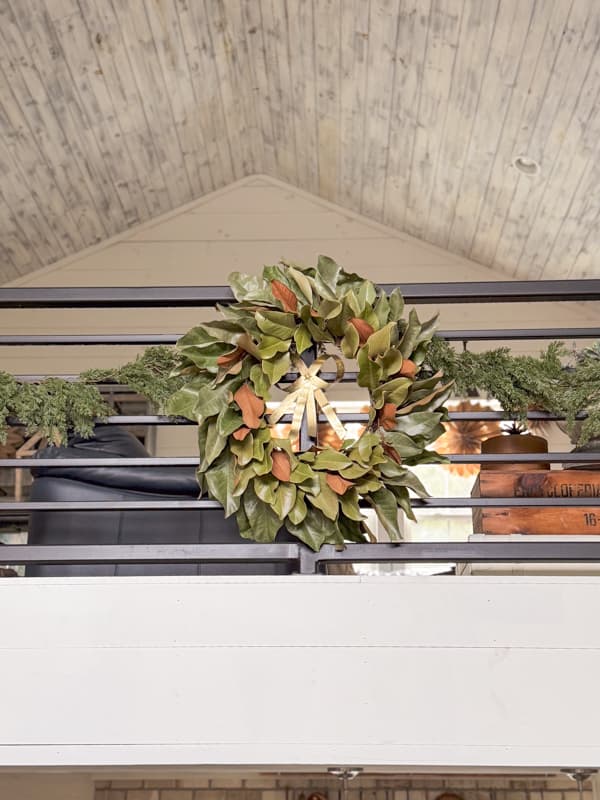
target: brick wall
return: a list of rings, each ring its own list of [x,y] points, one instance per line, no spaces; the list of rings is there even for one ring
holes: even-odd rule
[[[305,778],[296,777],[271,779],[258,776],[246,779],[192,777],[183,779],[110,780],[96,782],[95,800],[307,800],[310,793],[319,792],[329,800],[340,800],[338,780],[313,775]],[[465,779],[461,778],[437,776],[419,778],[383,777],[376,779],[364,777],[351,782],[346,800],[435,800],[442,792],[455,793],[465,800],[580,800],[574,785],[568,778],[552,779],[516,779],[494,776]],[[584,794],[584,800],[592,800],[592,792],[590,788]]]

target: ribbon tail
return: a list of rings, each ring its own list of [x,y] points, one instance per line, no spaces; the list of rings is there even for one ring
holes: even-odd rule
[[[311,438],[315,438],[317,435],[317,418],[315,398],[315,391],[311,388],[308,392],[306,403],[307,427],[308,434]]]
[[[303,417],[305,412],[308,388],[306,388],[297,393],[296,406],[294,412],[289,436],[292,441],[299,435]]]
[[[347,438],[347,433],[343,425],[330,404],[325,394],[319,389],[315,393],[316,399],[324,415],[338,437],[343,441]]]

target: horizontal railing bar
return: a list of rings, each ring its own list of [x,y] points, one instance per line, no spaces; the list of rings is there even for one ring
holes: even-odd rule
[[[62,346],[97,345],[172,345],[178,341],[182,334],[158,334],[154,333],[140,334],[20,334],[0,335],[0,346],[43,346],[58,345]],[[494,341],[507,340],[592,339],[600,338],[600,328],[583,327],[579,328],[502,329],[487,329],[449,330],[439,331],[436,335],[440,338],[450,341]]]
[[[299,546],[294,544],[255,544],[216,545],[207,544],[189,545],[74,545],[62,546],[6,545],[0,549],[0,559],[3,564],[44,564],[58,563],[63,564],[110,563],[183,563],[192,561],[209,563],[223,561],[234,563],[261,563],[277,561],[299,561]]]
[[[0,519],[4,512],[25,511],[127,511],[160,509],[165,510],[206,510],[223,509],[217,501],[205,499],[187,500],[161,500],[111,501],[46,501],[0,502]],[[600,506],[600,498],[586,498],[510,497],[478,498],[468,497],[434,498],[411,498],[411,503],[414,508],[436,508],[447,509],[451,508],[538,507],[593,507]]]
[[[218,302],[230,303],[235,300],[230,286],[132,286],[128,287],[70,287],[58,288],[36,287],[0,289],[0,308],[149,307],[202,307],[211,306]],[[600,279],[579,279],[571,280],[510,281],[380,284],[387,293],[399,287],[407,303],[473,303],[569,301],[600,300]]]
[[[571,542],[526,541],[520,542],[414,542],[359,544],[349,544],[340,552],[330,545],[323,546],[319,552],[313,552],[301,544],[231,544],[75,545],[53,546],[7,545],[2,547],[0,557],[2,564],[75,564],[132,563],[161,564],[231,562],[229,563],[298,562],[301,573],[316,572],[321,563],[371,563],[386,562],[395,563],[443,562],[447,563],[474,562],[600,562],[600,542],[578,540]]]
[[[0,458],[0,467],[21,468],[38,468],[42,467],[60,469],[76,467],[121,467],[125,468],[146,467],[198,467],[199,457],[180,457],[145,457],[135,458],[119,457],[105,458],[99,457],[75,458]],[[450,454],[446,456],[451,464],[522,463],[545,463],[600,462],[600,453],[588,452],[580,452],[556,453],[547,453]]]

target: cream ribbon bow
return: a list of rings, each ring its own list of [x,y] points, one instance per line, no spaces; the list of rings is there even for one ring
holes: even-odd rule
[[[319,377],[318,373],[325,362],[331,358],[336,362],[336,377],[334,383],[343,378],[344,370],[343,361],[336,355],[324,354],[319,357],[308,367],[301,358],[296,358],[292,363],[300,375],[288,390],[289,395],[270,416],[269,421],[273,425],[294,408],[290,433],[290,439],[294,440],[299,434],[303,419],[306,413],[308,435],[313,438],[317,436],[317,405],[319,407],[336,434],[342,441],[348,437],[343,425],[335,413],[323,391],[329,385],[326,381]]]

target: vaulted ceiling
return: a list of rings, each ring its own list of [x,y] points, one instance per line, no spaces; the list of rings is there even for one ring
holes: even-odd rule
[[[445,248],[521,278],[600,276],[600,4],[595,0],[0,0],[0,283],[78,251],[251,173],[266,173]],[[518,156],[525,158],[523,174],[512,163]]]

